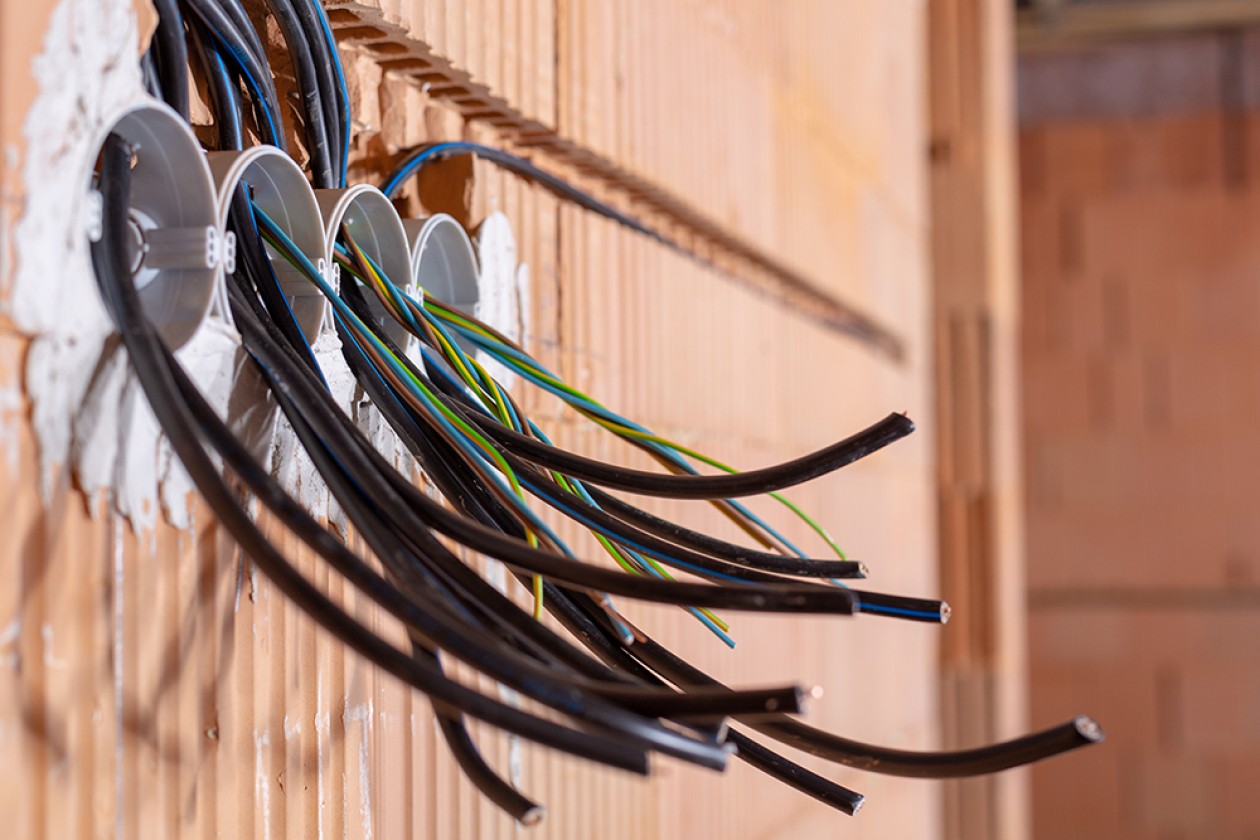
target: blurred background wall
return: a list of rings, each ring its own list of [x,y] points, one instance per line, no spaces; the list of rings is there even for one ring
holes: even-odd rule
[[[1248,27],[1259,10],[1256,3],[1114,3],[1112,7],[1068,4],[1026,13],[1018,71],[1024,420],[1031,716],[1036,720],[1066,706],[1092,709],[1107,726],[1108,745],[1070,762],[1046,763],[1033,771],[1034,826],[1037,838],[1248,838],[1260,836],[1260,393],[1260,35]]]

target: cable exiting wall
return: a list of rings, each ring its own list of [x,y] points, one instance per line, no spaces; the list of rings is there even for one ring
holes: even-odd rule
[[[157,102],[125,111],[111,126],[93,173],[96,218],[88,233],[101,296],[164,435],[219,522],[283,593],[346,646],[431,698],[441,733],[465,774],[491,801],[525,824],[537,822],[543,810],[487,763],[466,724],[472,718],[567,754],[643,774],[653,752],[720,771],[732,755],[843,812],[857,813],[863,798],[765,747],[763,737],[843,765],[897,775],[943,778],[993,772],[1059,754],[1102,738],[1087,717],[1007,743],[961,752],[915,753],[867,745],[809,727],[796,719],[812,691],[799,685],[729,689],[654,641],[630,618],[633,600],[678,606],[726,644],[734,645],[726,614],[743,611],[879,617],[944,624],[950,608],[939,600],[853,588],[867,573],[822,526],[781,492],[875,454],[914,431],[910,419],[895,413],[822,450],[746,473],[635,422],[564,381],[520,345],[454,302],[435,297],[415,247],[427,228],[404,224],[387,199],[429,162],[451,154],[476,154],[670,248],[669,238],[501,149],[459,143],[427,145],[406,156],[381,191],[345,183],[353,125],[344,71],[323,8],[312,0],[267,0],[297,80],[296,106],[282,110],[266,48],[238,0],[165,0],[143,74]],[[177,354],[212,311],[232,323],[260,386],[246,424],[207,399]],[[559,448],[483,364],[485,358],[560,401],[574,415],[642,451],[661,468],[644,472]],[[388,640],[358,620],[304,575],[288,550],[258,529],[251,502],[274,515],[336,577],[395,617],[406,630],[406,645]],[[258,454],[279,423],[287,427],[365,549],[358,551],[275,476]],[[738,526],[755,547],[744,547],[655,516],[621,497],[618,492],[707,501]],[[440,498],[428,496],[364,431],[347,396],[351,387],[382,420],[405,455],[435,485]],[[767,494],[805,524],[833,556],[823,559],[798,546],[740,501]],[[468,565],[456,547],[503,562],[530,596],[533,610],[521,608]],[[545,508],[589,531],[616,568],[578,556],[541,514]],[[213,116],[214,148],[204,157],[187,123],[190,78],[205,90]],[[456,660],[531,700],[523,709],[450,678],[447,662]],[[310,179],[284,151],[289,123],[310,155]],[[546,611],[567,631],[561,635],[537,619]]]

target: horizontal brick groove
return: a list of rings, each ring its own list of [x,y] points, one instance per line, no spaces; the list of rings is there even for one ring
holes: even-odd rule
[[[348,0],[329,0],[329,17],[339,42],[366,51],[386,71],[423,85],[427,95],[456,109],[465,119],[485,122],[494,127],[512,146],[532,154],[537,165],[592,183],[630,212],[639,214],[679,243],[685,252],[829,330],[848,335],[882,355],[899,362],[904,356],[904,340],[895,331],[833,294],[668,191],[632,173],[606,157],[560,135],[555,128],[527,114],[395,24],[388,20],[381,9]]]

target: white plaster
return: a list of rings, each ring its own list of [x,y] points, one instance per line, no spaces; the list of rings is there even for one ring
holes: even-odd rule
[[[325,518],[344,531],[346,524],[345,515],[331,497],[329,490],[287,419],[281,414],[277,420],[272,457],[273,472],[282,485],[310,513],[317,518]],[[353,418],[358,385],[341,352],[341,343],[334,330],[324,329],[312,346],[314,357],[322,372],[334,401],[349,417]]]
[[[503,213],[496,211],[488,216],[480,226],[476,239],[480,275],[478,279],[479,298],[475,311],[475,316],[518,343],[528,331],[529,276],[527,268],[518,265],[516,240],[509,220]],[[478,350],[476,359],[500,385],[511,392],[519,377],[507,368]]]
[[[377,452],[404,475],[411,476],[415,463],[413,456],[389,423],[361,390],[360,395],[355,407],[355,421],[357,426],[372,443]]]
[[[358,740],[358,756],[359,800],[358,804],[361,821],[360,828],[366,840],[373,838],[373,821],[371,787],[371,742],[374,720],[373,705],[370,700],[363,703],[347,705],[343,714],[343,725],[348,726],[351,722],[359,724],[361,730]]]
[[[13,221],[9,213],[9,208],[21,199],[20,194],[15,193],[7,178],[0,182],[0,300],[7,299],[13,282],[12,246],[10,229]],[[3,168],[5,172],[16,172],[21,158],[16,144],[9,143],[3,147]]]
[[[22,125],[25,156],[21,170],[24,205],[13,231],[14,278],[7,311],[19,329],[35,338],[27,358],[25,384],[33,404],[33,427],[40,445],[41,483],[46,497],[51,494],[59,467],[65,463],[71,440],[71,427],[109,326],[96,289],[83,230],[81,208],[93,147],[107,116],[144,98],[135,51],[138,37],[132,4],[97,0],[62,0],[52,13],[40,54],[32,61],[31,72],[39,91]]]
[[[321,840],[327,836],[326,805],[328,801],[328,784],[331,734],[331,716],[327,706],[324,680],[325,668],[316,667],[316,711],[314,719],[314,725],[317,741],[317,776],[316,780],[318,797],[317,822],[317,837]]]
[[[372,720],[369,715],[365,724],[365,731],[359,741],[359,751],[358,760],[361,826],[363,833],[364,840],[372,840],[374,835],[373,826],[373,821],[371,783],[372,777],[371,753],[369,740],[372,732]]]
[[[270,838],[271,816],[270,788],[265,759],[265,752],[270,743],[270,733],[265,730],[261,732],[255,731],[254,735],[255,747],[255,788],[259,803],[264,831],[264,838]]]
[[[252,357],[242,348],[238,348],[235,356],[231,397],[228,404],[227,423],[247,450],[262,464],[269,465],[273,454],[278,423],[279,410],[269,389]]]
[[[241,596],[243,591],[246,578],[246,565],[254,566],[243,556],[238,559],[236,580],[234,581],[232,615],[234,616],[239,613],[241,601]]]
[[[96,368],[72,421],[70,457],[81,488],[89,494],[112,487],[119,443],[119,429],[116,419],[128,381],[129,370],[125,351],[116,339],[102,347],[102,354],[97,360]]]
[[[175,353],[176,358],[209,404],[220,417],[226,417],[235,381],[235,373],[240,337],[233,326],[220,313],[213,313],[203,324],[191,340]],[[164,437],[159,444],[159,460],[158,475],[161,482],[161,500],[168,519],[176,528],[187,529],[192,527],[189,499],[195,491],[195,485]]]
[[[22,127],[26,156],[22,166],[23,208],[13,232],[14,270],[12,292],[6,305],[16,326],[34,339],[27,356],[24,383],[32,404],[32,424],[39,444],[41,488],[47,499],[69,466],[79,486],[90,495],[104,491],[140,534],[152,530],[160,505],[178,528],[192,526],[188,500],[193,484],[169,447],[117,341],[107,341],[112,327],[98,295],[84,227],[88,179],[97,146],[110,118],[130,106],[146,102],[136,59],[137,31],[132,3],[95,0],[62,0],[51,16],[42,51],[30,68],[39,91]],[[212,406],[226,415],[240,341],[223,311],[211,316],[176,355]]]
[[[120,406],[114,415],[101,415],[97,422],[116,422],[125,418],[119,429],[118,450],[113,477],[113,497],[117,509],[130,520],[137,534],[151,533],[157,520],[158,508],[157,492],[160,426],[139,383],[128,373]]]

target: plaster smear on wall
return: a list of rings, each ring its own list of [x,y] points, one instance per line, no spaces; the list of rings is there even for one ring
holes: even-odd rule
[[[16,327],[35,338],[28,354],[25,382],[33,407],[33,427],[40,445],[42,488],[50,496],[60,468],[66,463],[72,435],[72,422],[87,391],[110,327],[95,287],[81,210],[91,147],[109,115],[144,98],[135,52],[138,34],[131,3],[96,0],[63,0],[51,15],[42,50],[30,67],[39,92],[22,126],[25,154],[21,175],[25,195],[23,211],[13,231],[14,281],[8,306]],[[106,429],[100,440],[115,438]]]
[[[345,516],[331,494],[309,455],[303,447],[288,419],[281,415],[278,421],[272,457],[273,469],[281,483],[307,510],[317,517],[325,517],[343,531],[347,522]],[[347,416],[354,418],[358,385],[341,351],[341,342],[334,330],[325,324],[311,347],[316,362],[319,366],[334,402]]]
[[[477,317],[517,343],[528,333],[527,317],[529,312],[530,288],[528,266],[517,263],[517,245],[510,222],[505,214],[496,210],[483,221],[478,231],[476,241],[480,276],[478,280],[479,297],[475,313]],[[478,350],[476,357],[494,379],[510,391],[515,385],[519,376],[483,352]]]
[[[174,355],[178,359],[219,417],[228,416],[229,399],[234,390],[237,359],[241,339],[225,312],[213,311],[192,339]],[[162,435],[159,439],[157,474],[160,482],[162,507],[169,521],[178,528],[188,529],[193,526],[190,503],[196,488],[166,437]],[[152,414],[146,400],[143,409]],[[218,465],[217,455],[211,452],[212,459]]]
[[[21,169],[24,204],[12,232],[13,282],[7,309],[17,328],[34,339],[27,355],[24,384],[32,405],[32,423],[40,448],[41,489],[48,500],[70,467],[79,486],[90,495],[104,490],[139,533],[152,529],[161,510],[176,527],[192,527],[189,506],[194,487],[166,441],[128,364],[98,294],[85,233],[85,197],[91,165],[107,121],[127,108],[150,101],[143,89],[135,53],[139,37],[134,7],[128,0],[62,0],[51,16],[42,49],[30,68],[39,91],[22,127],[26,153]],[[477,244],[481,264],[479,317],[515,340],[525,334],[529,272],[517,263],[515,239],[507,217],[496,211],[482,223]],[[246,385],[239,337],[225,312],[216,311],[176,355],[213,406],[231,422],[233,389]],[[311,512],[344,528],[344,517],[287,422],[269,415],[255,432],[255,453],[267,459],[285,487]],[[381,452],[408,475],[414,464],[395,434],[371,407],[362,405],[363,397],[341,354],[337,334],[327,329],[313,347],[338,405],[368,433]],[[483,359],[491,373],[511,390],[518,377],[492,360]]]
[[[21,129],[26,151],[21,170],[24,206],[11,236],[15,270],[7,310],[17,328],[34,339],[27,355],[24,384],[32,405],[32,425],[40,447],[41,489],[48,500],[69,466],[80,487],[90,495],[105,489],[139,532],[153,527],[161,504],[175,525],[191,526],[187,501],[191,483],[181,465],[175,461],[128,366],[98,294],[85,233],[87,179],[106,122],[125,109],[149,101],[143,89],[136,55],[140,37],[134,5],[127,0],[64,0],[53,11],[40,53],[30,67],[38,93]],[[222,312],[212,316],[177,354],[212,405],[225,410],[239,338]]]

